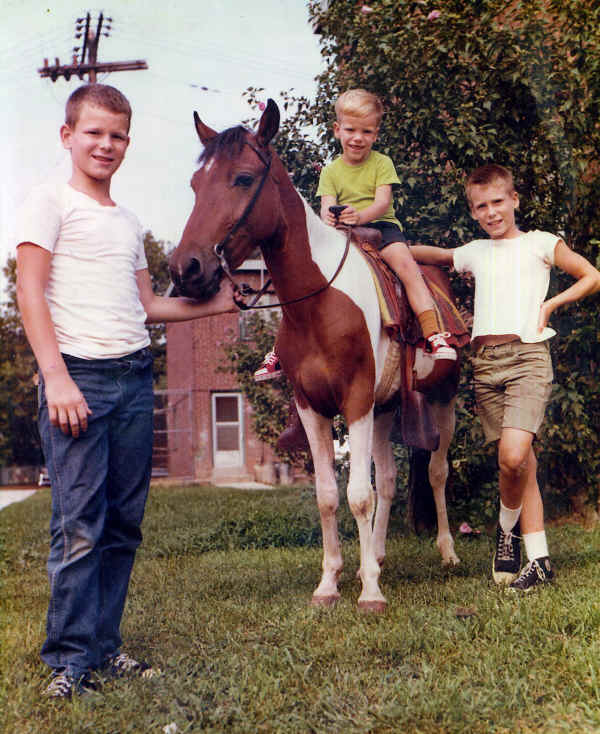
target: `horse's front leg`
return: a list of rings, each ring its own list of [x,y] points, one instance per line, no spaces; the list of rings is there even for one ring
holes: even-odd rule
[[[375,479],[377,495],[377,503],[374,527],[374,542],[375,554],[378,564],[382,568],[385,557],[385,547],[392,502],[396,491],[396,480],[397,470],[394,458],[392,444],[389,437],[394,419],[394,411],[378,415],[374,420],[373,445],[372,449],[375,466]]]
[[[455,397],[447,404],[433,403],[432,407],[440,436],[440,443],[437,451],[432,452],[429,467],[429,479],[433,492],[436,509],[438,530],[436,543],[442,557],[442,565],[455,565],[461,562],[454,549],[454,543],[449,526],[446,503],[446,484],[449,472],[447,458],[449,446],[454,433],[456,420],[455,415]]]
[[[366,611],[384,611],[387,603],[379,587],[380,566],[376,557],[372,522],[375,509],[375,493],[371,485],[371,453],[373,433],[373,409],[368,414],[348,425],[350,449],[350,473],[347,492],[349,505],[358,527],[360,546],[360,573],[362,589],[358,602],[359,608]]]
[[[343,567],[343,563],[338,534],[336,513],[339,505],[339,497],[335,474],[333,445],[330,420],[318,414],[309,408],[303,409],[298,406],[298,411],[309,441],[314,466],[316,494],[321,521],[323,545],[322,576],[319,584],[313,594],[311,604],[317,606],[331,606],[340,598],[337,583]]]

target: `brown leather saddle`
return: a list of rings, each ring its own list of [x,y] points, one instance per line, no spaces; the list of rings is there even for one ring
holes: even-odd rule
[[[438,449],[439,435],[428,404],[433,401],[447,402],[457,393],[460,370],[460,349],[470,341],[469,332],[457,307],[446,271],[436,266],[419,266],[433,299],[435,310],[442,330],[450,335],[446,340],[457,350],[458,358],[454,363],[438,362],[426,379],[420,380],[414,367],[418,347],[425,349],[425,341],[418,321],[409,304],[404,287],[395,273],[387,264],[377,249],[381,242],[381,233],[376,229],[365,227],[355,227],[352,234],[353,240],[358,244],[370,267],[379,296],[383,325],[391,339],[399,345],[399,383],[397,391],[401,402],[392,439],[410,446],[432,450]],[[378,407],[385,410],[397,403],[397,399]]]

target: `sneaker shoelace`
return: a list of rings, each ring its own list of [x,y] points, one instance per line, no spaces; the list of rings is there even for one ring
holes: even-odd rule
[[[500,527],[500,535],[498,545],[497,556],[499,560],[507,561],[511,561],[515,560],[515,551],[513,543],[513,539],[518,537],[511,532],[505,533]]]
[[[59,697],[70,698],[74,692],[79,693],[95,689],[86,676],[82,676],[76,679],[63,672],[55,675],[48,686],[44,691],[43,695],[51,697]]]
[[[141,666],[139,662],[132,658],[126,653],[121,653],[117,656],[116,656],[112,662],[113,667],[121,671],[126,672],[137,669]]]
[[[271,352],[267,355],[266,355],[263,361],[263,366],[273,366],[278,362],[278,358],[275,352]]]
[[[64,697],[70,695],[72,690],[72,682],[65,674],[61,673],[61,674],[56,675],[48,686],[45,691],[45,695],[52,696],[59,696]]]
[[[450,332],[442,332],[440,333],[434,334],[428,338],[428,340],[432,346],[448,346],[446,340],[446,339],[450,337]]]
[[[142,678],[150,678],[161,675],[161,670],[157,668],[152,667],[146,663],[141,663],[130,656],[126,653],[121,653],[112,660],[112,668],[122,673],[134,672],[140,674]]]
[[[534,561],[530,561],[524,569],[521,575],[521,578],[527,578],[531,576],[537,576],[541,582],[546,579],[546,575],[540,564],[535,560]]]

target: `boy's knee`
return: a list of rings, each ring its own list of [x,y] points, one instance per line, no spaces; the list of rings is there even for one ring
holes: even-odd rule
[[[524,453],[518,450],[506,450],[501,452],[498,459],[500,472],[506,477],[514,481],[519,479],[529,470],[529,453]]]
[[[402,273],[411,274],[419,268],[406,246],[402,243],[395,243],[388,246],[390,252],[386,253],[384,250],[383,257],[387,261],[400,276]]]

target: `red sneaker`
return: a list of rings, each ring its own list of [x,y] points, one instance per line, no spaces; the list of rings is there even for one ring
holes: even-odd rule
[[[274,350],[273,350],[266,354],[260,368],[254,372],[254,381],[262,381],[282,376],[282,370],[277,356]]]
[[[454,348],[449,345],[446,340],[452,335],[448,332],[443,332],[434,334],[427,338],[427,342],[430,348],[430,353],[435,360],[440,360],[457,361],[457,354]]]

